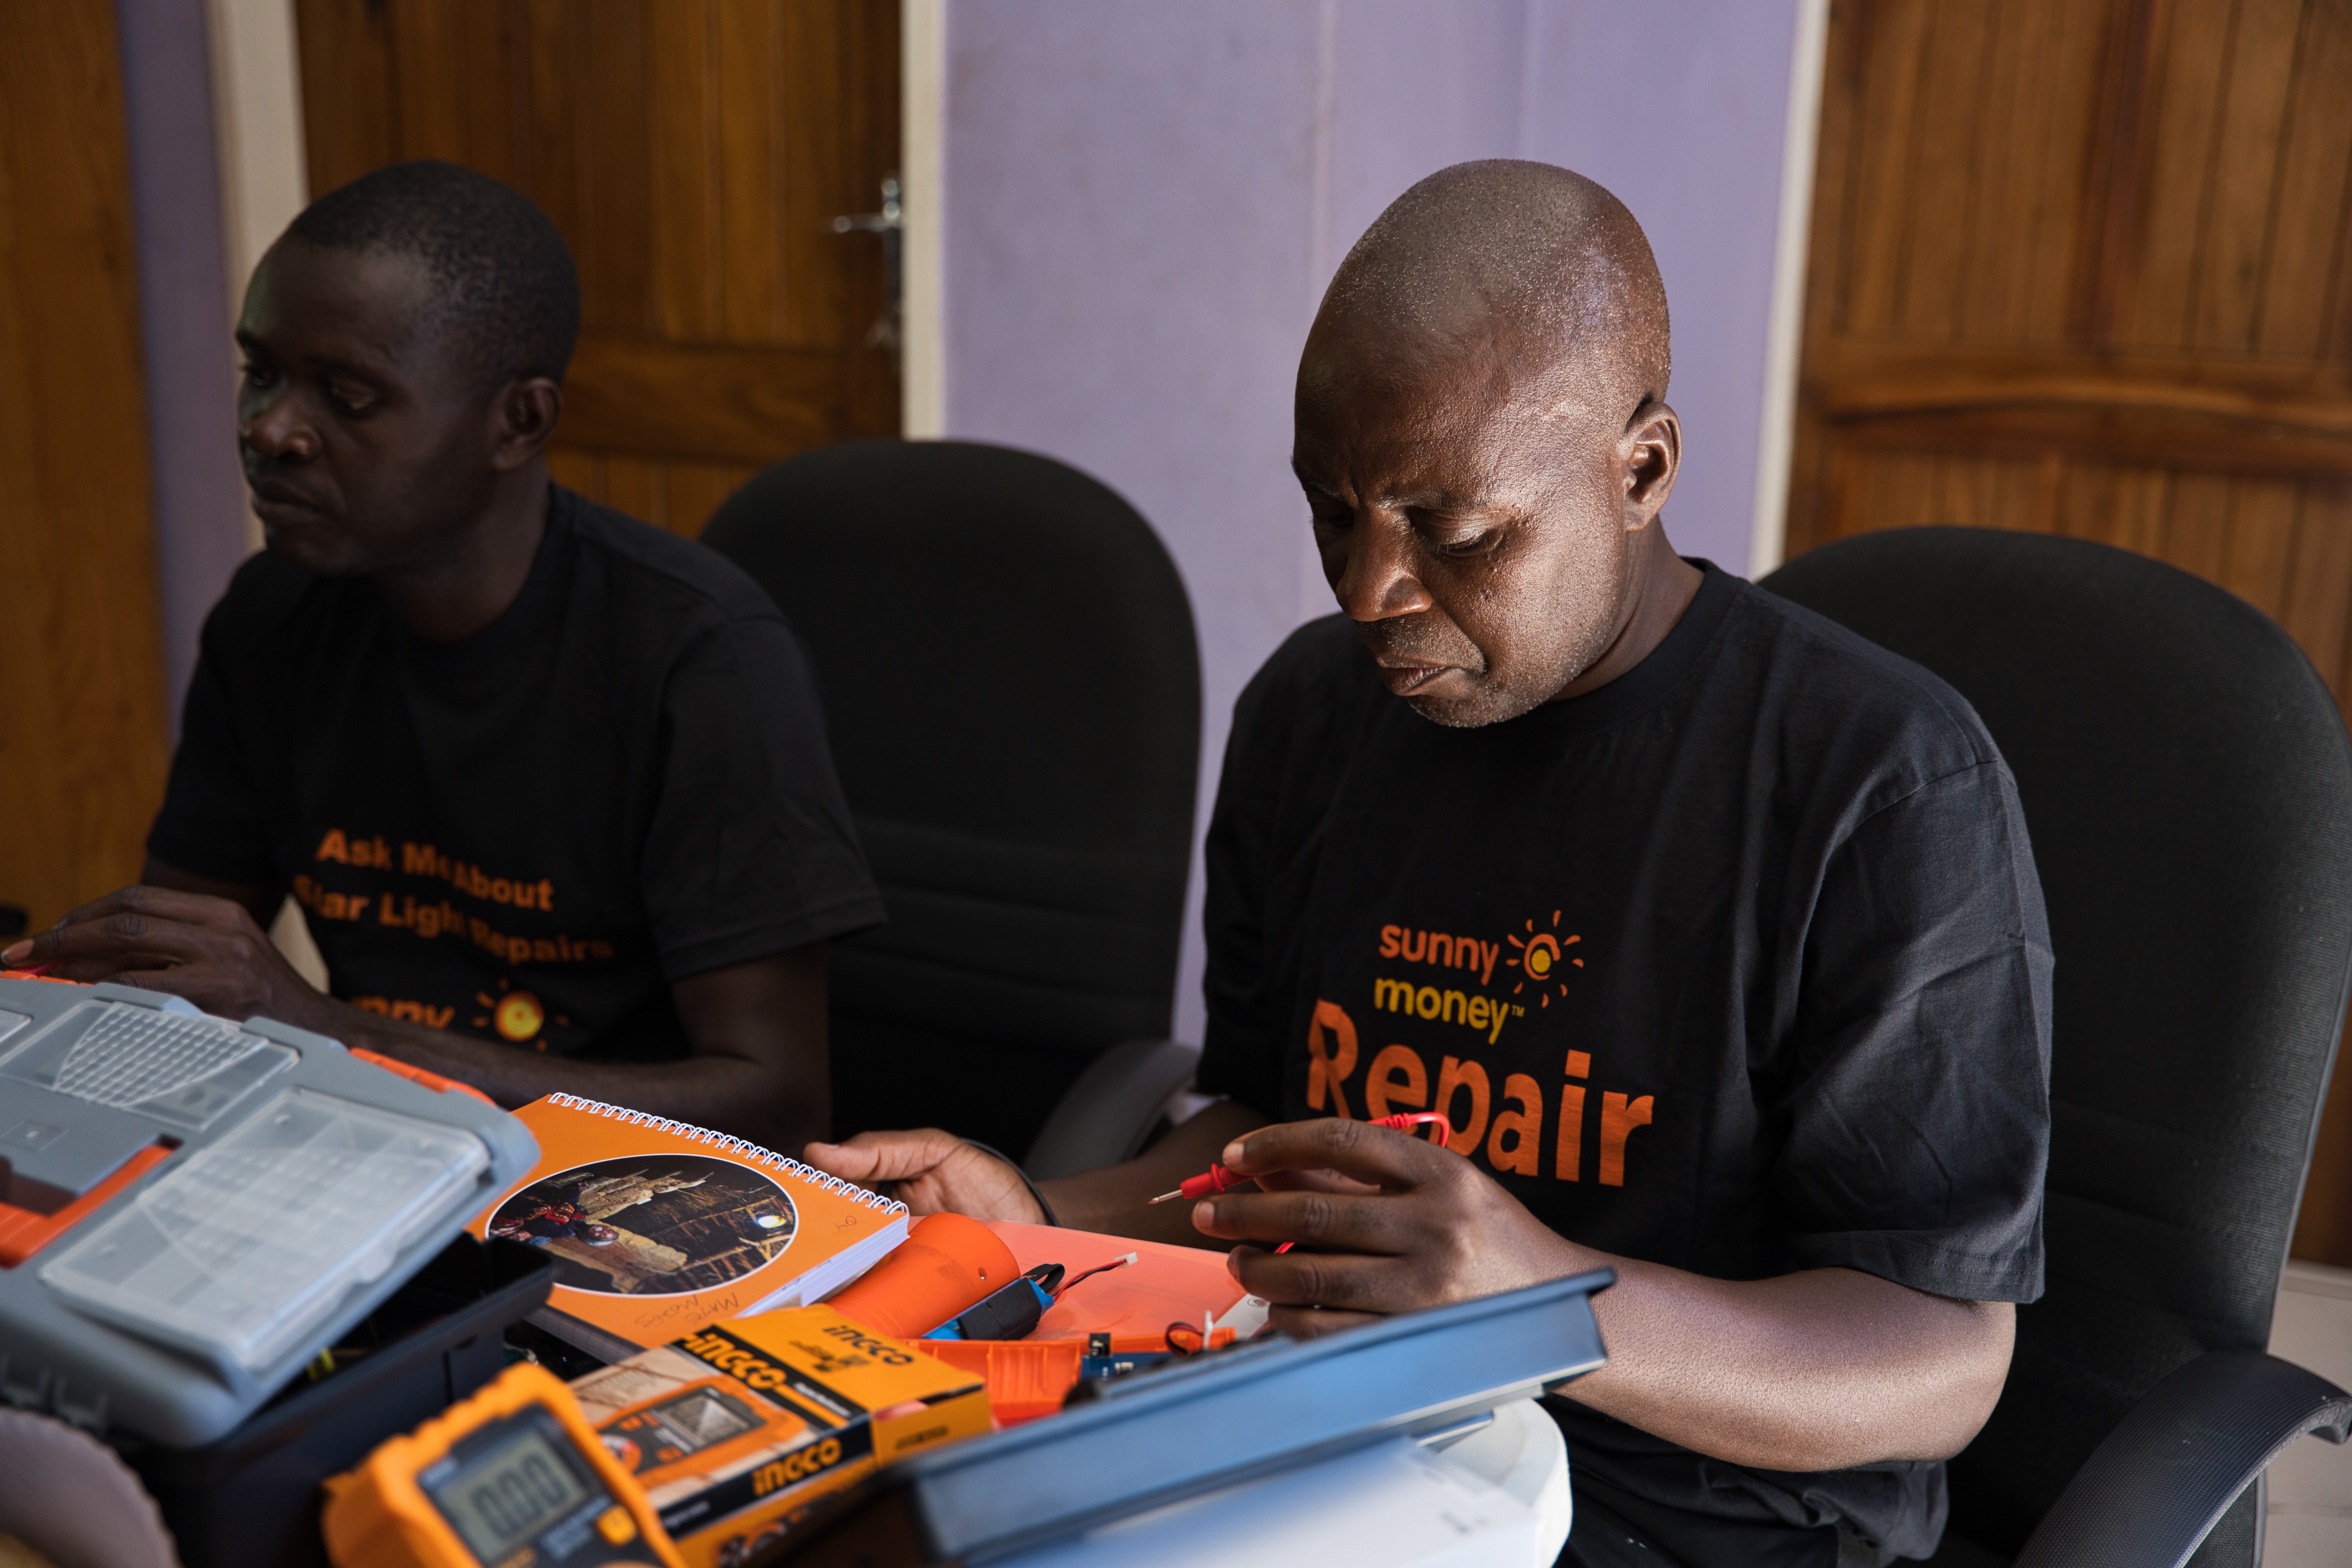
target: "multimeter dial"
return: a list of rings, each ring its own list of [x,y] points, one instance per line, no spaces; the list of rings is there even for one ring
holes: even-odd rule
[[[574,1450],[570,1436],[552,1415],[534,1405],[479,1427],[417,1476],[417,1484],[483,1568],[569,1568],[648,1563],[636,1522]]]

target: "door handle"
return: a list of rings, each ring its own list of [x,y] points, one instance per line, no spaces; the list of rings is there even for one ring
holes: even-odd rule
[[[898,176],[894,174],[885,176],[881,182],[881,210],[875,213],[835,216],[829,226],[839,235],[854,232],[895,233],[902,228],[901,187]]]
[[[881,238],[886,282],[886,309],[866,333],[863,345],[868,349],[880,348],[890,353],[895,372],[898,367],[901,339],[902,290],[901,286],[900,244],[903,225],[900,180],[894,171],[880,181],[880,211],[871,213],[838,216],[830,220],[830,230],[840,235],[857,233],[874,234]]]

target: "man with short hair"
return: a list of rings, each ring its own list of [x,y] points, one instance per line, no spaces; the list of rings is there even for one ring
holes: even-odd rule
[[[796,640],[761,589],[713,552],[553,486],[544,459],[580,319],[580,287],[564,241],[536,206],[495,181],[446,163],[410,163],[375,172],[313,203],[256,268],[236,336],[246,360],[238,423],[245,468],[268,539],[207,621],[166,801],[153,826],[142,883],[100,899],[0,960],[177,993],[215,1014],[270,1016],[472,1083],[510,1106],[561,1089],[795,1148],[828,1127],[824,942],[883,917],[830,763],[814,679]],[[289,892],[299,901],[330,972],[331,999],[301,982],[262,929]]]
[[[1209,1027],[1198,1087],[1225,1096],[1131,1163],[1042,1184],[1062,1223],[1169,1240],[1216,1237],[1279,1329],[1307,1334],[1610,1266],[1619,1279],[1594,1302],[1612,1359],[1549,1400],[1569,1439],[1577,1515],[1565,1562],[1592,1565],[1830,1564],[1929,1555],[1943,1527],[1943,1461],[1968,1443],[2000,1394],[2019,1303],[2040,1294],[2052,957],[2014,782],[1968,704],[1927,672],[1668,546],[1660,519],[1680,462],[1663,284],[1632,215],[1591,181],[1542,164],[1498,162],[1449,168],[1407,192],[1357,244],[1332,283],[1301,356],[1294,462],[1342,615],[1299,629],[1239,701],[1208,844]],[[918,1208],[1041,1218],[1017,1171],[941,1131],[866,1134],[808,1157],[850,1179],[893,1182]],[[1146,1205],[1215,1160],[1257,1184],[1195,1204]],[[1448,1149],[1365,1122],[1423,1108],[1447,1115]]]

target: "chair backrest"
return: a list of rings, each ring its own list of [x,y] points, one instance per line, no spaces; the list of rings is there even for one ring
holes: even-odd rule
[[[2098,1442],[2161,1377],[2206,1350],[2265,1346],[2305,1170],[2352,975],[2352,746],[2328,689],[2283,629],[2232,595],[2168,565],[2068,537],[1934,527],[1862,535],[1803,554],[1761,584],[1934,670],[1975,706],[2015,773],[2047,901],[2056,963],[2045,1297],[2020,1311],[2016,1357],[1996,1414],[1950,1470],[1955,1531],[2012,1553]],[[2236,1511],[2198,1561],[2248,1561],[2252,1491]]]
[[[835,1131],[940,1124],[1020,1155],[1063,1089],[1107,1046],[1168,1032],[1192,827],[1200,727],[1199,666],[1189,603],[1171,559],[1141,516],[1099,482],[1047,457],[973,443],[874,440],[811,450],[764,471],[718,509],[703,537],[765,586],[809,647],[823,687],[836,768],[889,911],[888,925],[835,945],[831,964]]]

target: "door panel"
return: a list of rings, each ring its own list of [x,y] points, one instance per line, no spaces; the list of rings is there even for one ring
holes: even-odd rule
[[[165,682],[155,566],[130,188],[114,14],[110,0],[53,0],[0,7],[0,674],[8,689],[0,705],[0,901],[24,908],[37,930],[78,904],[138,878],[143,838],[163,795],[167,762]]]
[[[590,451],[564,450],[553,453],[550,466],[558,482],[642,520],[685,533],[696,533],[717,506],[759,470],[751,467],[674,461],[661,463],[618,454],[602,455]]]
[[[1790,552],[1875,528],[1948,523],[2068,533],[2140,552],[2219,583],[2280,620],[2352,710],[2352,0],[1835,0],[1825,78],[1790,521]],[[2295,1241],[2298,1255],[2352,1267],[2352,1071],[2336,1073]]]
[[[297,0],[313,191],[323,192],[398,158],[441,157],[469,164],[530,195],[564,232],[582,269],[584,321],[553,459],[558,479],[588,495],[686,533],[697,532],[719,500],[758,468],[809,446],[898,431],[898,376],[887,349],[867,341],[886,305],[880,240],[831,232],[832,216],[871,210],[898,157],[898,5],[892,0]]]

